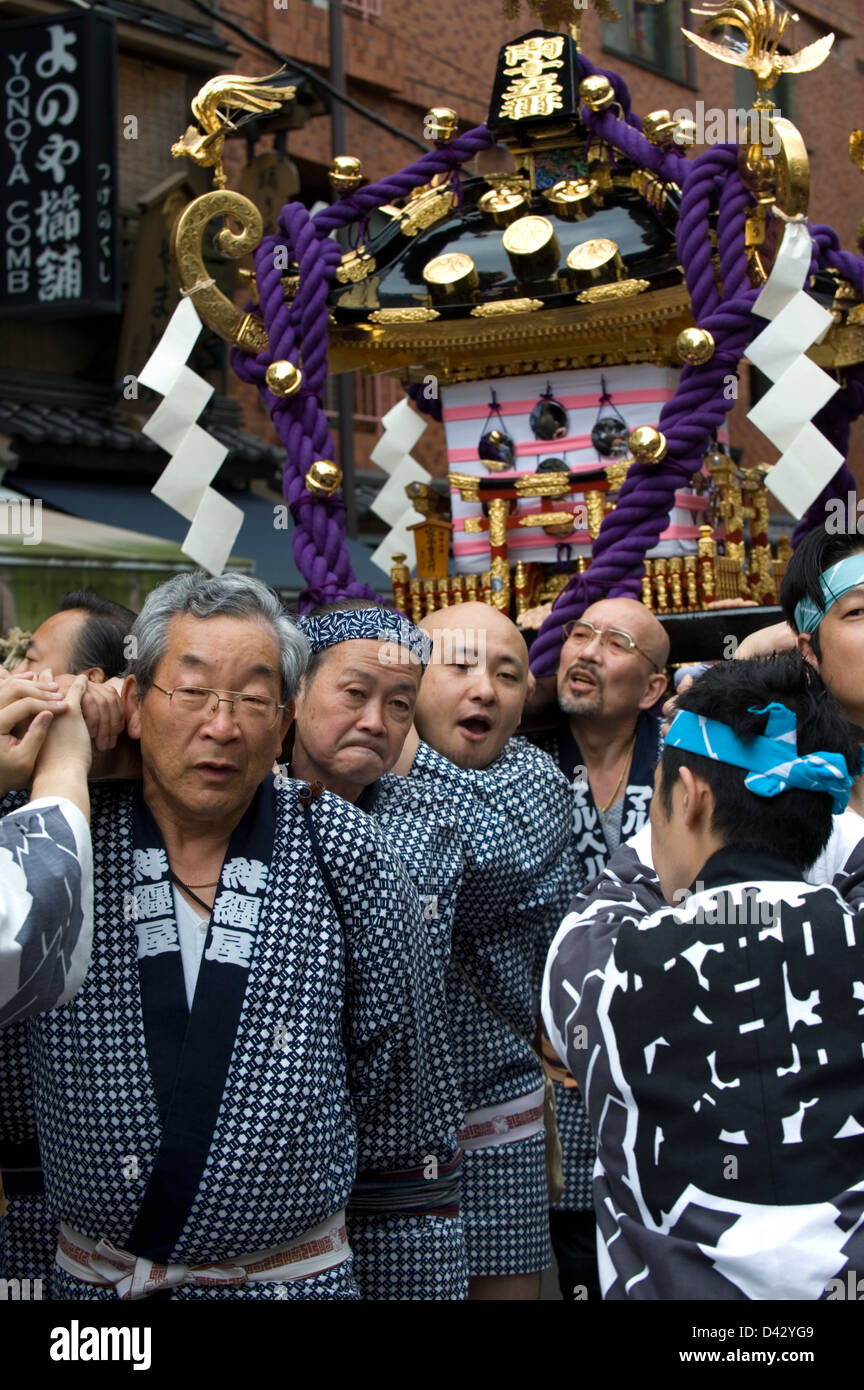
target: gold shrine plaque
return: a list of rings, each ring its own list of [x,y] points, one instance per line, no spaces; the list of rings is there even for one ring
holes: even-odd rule
[[[515,275],[521,280],[542,279],[554,274],[558,267],[561,255],[560,246],[552,223],[545,217],[538,215],[529,215],[519,219],[504,230],[502,241]]]
[[[432,259],[425,265],[422,274],[434,302],[469,298],[479,285],[479,279],[473,258],[469,255],[459,252],[447,252]]]
[[[616,241],[606,238],[594,238],[581,243],[571,249],[566,257],[566,264],[580,286],[617,278],[623,271],[623,264]]]

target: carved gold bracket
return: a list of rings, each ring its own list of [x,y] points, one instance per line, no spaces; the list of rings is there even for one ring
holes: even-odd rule
[[[226,226],[213,238],[218,251],[228,259],[238,259],[252,253],[261,241],[263,226],[262,214],[251,201],[233,191],[219,190],[207,193],[196,199],[183,210],[172,230],[172,251],[176,260],[183,292],[191,296],[202,321],[227,341],[252,354],[260,353],[269,345],[264,323],[254,315],[245,313],[222,293],[208,273],[203,256],[203,238],[207,227],[214,218],[226,215],[240,224],[243,231],[236,233]]]

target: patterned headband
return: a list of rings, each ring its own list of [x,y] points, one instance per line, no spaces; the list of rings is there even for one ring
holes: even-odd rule
[[[808,597],[802,598],[795,607],[794,614],[795,625],[800,633],[811,633],[816,630],[831,606],[849,590],[864,583],[864,553],[858,552],[843,559],[827,569],[820,575],[820,585],[823,597],[821,607]]]
[[[374,640],[384,644],[395,644],[409,650],[417,659],[424,670],[430,661],[432,645],[430,637],[406,618],[387,608],[371,606],[367,608],[338,610],[319,615],[298,618],[297,625],[307,638],[314,654],[340,643],[356,640]]]
[[[666,735],[665,745],[748,770],[744,785],[756,795],[771,798],[793,788],[830,794],[836,815],[847,808],[852,783],[842,754],[823,751],[800,756],[797,751],[797,721],[794,712],[781,703],[773,702],[761,709],[751,707],[750,712],[768,714],[764,735],[741,740],[727,724],[687,711],[678,711]]]

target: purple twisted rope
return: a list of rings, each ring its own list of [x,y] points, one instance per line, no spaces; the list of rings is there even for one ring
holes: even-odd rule
[[[739,178],[735,147],[718,146],[690,163],[683,185],[678,235],[679,258],[685,266],[697,324],[713,334],[716,352],[708,363],[698,367],[684,366],[674,397],[663,406],[658,425],[667,438],[667,453],[660,465],[634,464],[629,470],[616,509],[605,517],[594,545],[592,566],[562,593],[531,647],[531,666],[537,676],[554,672],[561,643],[561,624],[580,615],[588,605],[604,595],[639,597],[645,554],[656,545],[673,506],[675,492],[699,470],[705,449],[733,403],[723,392],[724,384],[759,325],[750,312],[758,291],[748,285],[744,247],[744,223],[750,199]],[[725,296],[720,299],[710,255],[709,214],[719,201],[718,244]]]
[[[344,537],[344,504],[340,496],[316,499],[305,487],[305,476],[315,459],[332,459],[335,449],[323,405],[328,345],[328,292],[341,260],[341,250],[328,234],[335,229],[361,221],[383,203],[404,197],[439,174],[453,172],[493,140],[484,125],[460,136],[445,147],[431,150],[401,172],[352,193],[311,218],[303,204],[288,204],[281,210],[278,233],[263,240],[254,257],[261,312],[268,334],[268,350],[253,358],[235,349],[231,361],[240,378],[259,387],[286,453],[282,487],[295,524],[292,536],[293,556],[308,585],[298,600],[298,611],[306,612],[320,603],[345,596],[378,599],[376,592],[355,578]],[[289,361],[299,366],[301,344],[303,380],[301,390],[291,397],[275,397],[264,384],[267,367],[274,361]],[[286,265],[296,262],[299,272],[299,288],[291,304],[286,304],[281,279]]]

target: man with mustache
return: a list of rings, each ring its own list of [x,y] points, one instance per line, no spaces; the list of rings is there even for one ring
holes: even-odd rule
[[[643,604],[628,598],[608,598],[591,605],[578,620],[566,625],[557,674],[558,706],[566,718],[555,733],[537,740],[555,759],[573,786],[573,830],[576,867],[580,888],[600,874],[614,851],[646,822],[653,789],[653,772],[660,753],[660,720],[650,712],[665,690],[669,641],[660,623]],[[591,1180],[595,1146],[580,1092],[544,1037],[543,1047],[555,1085],[556,1111],[562,1146],[565,1189],[561,1201],[550,1210],[551,1231],[563,1297],[599,1296]]]

